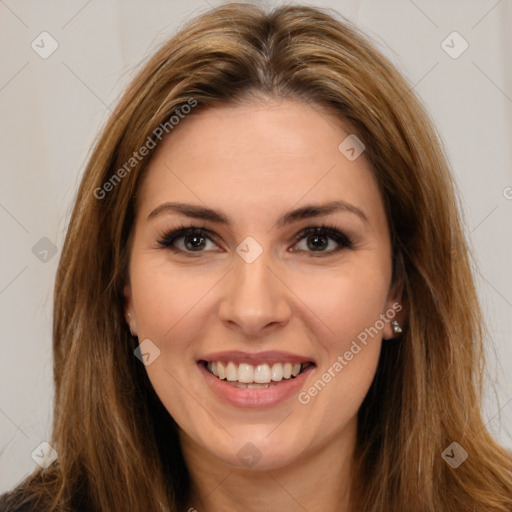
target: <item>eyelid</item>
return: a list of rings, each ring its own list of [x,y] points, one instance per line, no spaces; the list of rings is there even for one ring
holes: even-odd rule
[[[351,238],[338,228],[333,226],[323,224],[316,226],[311,226],[304,228],[300,231],[294,236],[294,240],[296,241],[300,240],[305,237],[314,234],[322,234],[335,239],[338,238],[343,239],[348,243],[352,244]]]

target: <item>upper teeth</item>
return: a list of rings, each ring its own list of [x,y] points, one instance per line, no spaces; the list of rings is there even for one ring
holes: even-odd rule
[[[220,379],[225,379],[232,382],[237,381],[241,383],[266,383],[275,382],[297,376],[303,368],[302,363],[286,363],[260,364],[255,366],[247,363],[236,364],[230,361],[226,364],[225,362],[215,361],[217,362],[208,362],[207,366],[208,370]]]

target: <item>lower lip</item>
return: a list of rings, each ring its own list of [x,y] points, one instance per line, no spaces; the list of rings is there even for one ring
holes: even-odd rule
[[[208,371],[201,361],[198,365],[208,384],[214,393],[222,400],[236,407],[249,408],[260,408],[271,407],[279,404],[297,394],[311,371],[315,367],[312,365],[305,369],[301,374],[296,377],[281,381],[275,385],[267,388],[252,389],[235,387],[224,380],[219,379]]]

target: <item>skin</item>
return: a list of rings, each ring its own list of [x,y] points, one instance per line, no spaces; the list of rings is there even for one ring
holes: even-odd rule
[[[301,404],[295,396],[273,407],[249,409],[223,403],[210,390],[196,363],[202,354],[227,350],[257,351],[280,350],[307,356],[317,364],[301,390],[307,390],[347,351],[360,332],[372,325],[400,299],[391,289],[392,268],[390,238],[383,203],[370,166],[363,155],[350,162],[337,147],[352,131],[335,116],[303,102],[272,100],[249,101],[243,105],[214,107],[188,116],[159,147],[151,161],[139,194],[129,270],[129,281],[125,289],[127,319],[140,341],[150,339],[162,352],[146,369],[159,398],[181,428],[179,435],[194,487],[189,506],[212,512],[227,510],[285,510],[332,511],[348,510],[349,486],[357,426],[357,413],[375,374],[382,341],[394,337],[390,322],[307,404]],[[177,254],[157,243],[162,234],[181,225],[203,227],[216,235],[199,253]],[[290,210],[309,204],[322,204],[341,199],[363,211],[366,221],[348,210],[277,226],[277,219]],[[331,238],[323,253],[315,250],[307,236],[296,242],[293,236],[305,228],[326,223],[353,238],[354,247],[331,252],[338,245]],[[189,218],[169,210],[147,218],[160,204],[171,201],[206,206],[222,212],[232,220],[230,226]],[[250,235],[264,250],[250,265],[236,253],[237,246]],[[236,453],[250,441],[262,457],[253,467],[244,467]],[[186,251],[183,237],[175,245]]]

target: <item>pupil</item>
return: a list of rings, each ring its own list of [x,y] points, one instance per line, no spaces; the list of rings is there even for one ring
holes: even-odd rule
[[[204,244],[204,239],[203,237],[198,235],[194,235],[189,237],[188,238],[189,243],[186,244],[188,249],[189,248],[196,249],[201,248]]]
[[[327,246],[327,242],[326,238],[318,235],[314,235],[309,239],[313,241],[312,242],[311,247],[315,250],[323,249]]]

